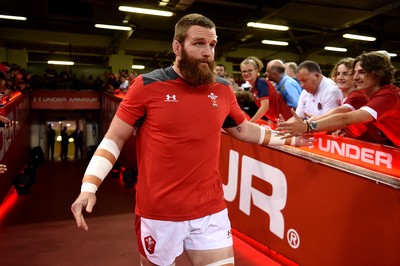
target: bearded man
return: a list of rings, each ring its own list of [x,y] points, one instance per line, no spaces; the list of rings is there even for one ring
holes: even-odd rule
[[[213,22],[200,14],[190,14],[181,18],[176,25],[172,47],[176,56],[175,65],[138,76],[133,82],[120,105],[106,134],[88,165],[82,181],[81,192],[71,208],[79,228],[89,230],[81,211],[91,212],[96,200],[95,193],[117,159],[124,144],[136,129],[136,141],[138,164],[138,180],[136,194],[136,232],[139,250],[141,254],[141,265],[174,265],[176,258],[184,251],[193,265],[234,265],[233,243],[229,218],[223,194],[222,181],[219,171],[219,156],[221,129],[239,140],[262,145],[272,145],[295,144],[294,139],[284,141],[279,137],[262,127],[247,121],[236,100],[234,92],[225,80],[214,75],[214,56],[217,43],[216,29]]]

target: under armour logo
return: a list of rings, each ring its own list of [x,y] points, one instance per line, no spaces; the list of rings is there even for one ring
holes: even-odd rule
[[[172,94],[167,94],[166,97],[165,102],[178,102],[177,97],[176,95]]]
[[[212,103],[212,107],[218,107],[217,101],[218,97],[218,96],[213,93],[210,93],[208,96],[208,98],[210,98]]]

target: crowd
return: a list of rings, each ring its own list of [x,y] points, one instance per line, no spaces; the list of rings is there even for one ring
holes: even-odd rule
[[[84,74],[77,78],[76,74],[71,73],[67,68],[59,72],[51,65],[45,69],[42,75],[37,74],[33,74],[17,64],[10,64],[7,62],[2,62],[0,65],[0,93],[4,95],[9,95],[16,91],[24,92],[36,89],[48,89],[53,90],[57,89],[72,90],[90,90],[116,92],[123,90],[127,90],[129,84],[137,75],[136,71],[121,70],[121,73],[114,73],[107,71],[103,72],[103,76],[98,75],[95,79],[91,73],[86,77]]]
[[[279,131],[281,135],[294,136],[321,131],[338,136],[344,136],[386,145],[400,147],[400,138],[396,136],[397,125],[400,121],[400,90],[395,84],[395,69],[391,63],[389,55],[383,51],[363,53],[355,58],[346,57],[339,60],[333,68],[329,76],[323,75],[319,64],[313,61],[307,60],[298,65],[293,62],[285,62],[280,59],[273,59],[266,64],[265,72],[262,71],[264,66],[261,60],[253,56],[248,57],[240,63],[241,74],[244,81],[240,86],[232,87],[236,92],[237,100],[243,111],[247,113],[251,122],[265,120],[270,127]],[[251,103],[255,104],[257,108],[250,109]],[[229,76],[225,71],[225,77]]]

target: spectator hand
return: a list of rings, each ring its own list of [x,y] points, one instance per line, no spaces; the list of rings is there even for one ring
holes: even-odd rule
[[[0,115],[0,121],[4,123],[5,124],[10,124],[11,122],[7,117]]]
[[[301,136],[294,137],[295,139],[295,141],[294,146],[298,147],[305,146],[312,146],[315,141],[316,143],[316,139],[315,139],[312,134],[304,134]]]
[[[285,138],[297,136],[302,136],[304,132],[305,134],[307,131],[307,127],[308,129],[307,123],[300,118],[292,108],[293,119],[294,118],[295,119],[289,122],[284,121],[282,116],[280,114],[278,125],[276,129],[279,133],[281,135]]]
[[[72,203],[71,210],[72,212],[76,221],[78,228],[85,229],[83,230],[88,231],[88,227],[82,213],[84,206],[87,213],[91,213],[96,202],[96,197],[95,193],[85,192],[81,192],[80,194],[73,204]]]
[[[7,172],[7,168],[6,165],[0,164],[0,174],[5,173],[6,170]]]
[[[331,135],[336,138],[344,137],[346,134],[344,130],[337,130],[333,132],[332,131]]]

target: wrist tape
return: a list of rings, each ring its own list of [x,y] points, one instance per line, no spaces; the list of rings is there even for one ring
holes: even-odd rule
[[[260,130],[260,138],[258,143],[259,145],[272,146],[280,146],[284,145],[286,140],[281,138],[283,137],[279,135],[274,131],[269,129],[270,137],[268,142],[266,142],[265,138],[266,132],[264,131],[268,130],[261,126],[259,126]]]
[[[285,144],[286,139],[282,139],[282,136],[278,135],[276,131],[271,130],[270,133],[270,139],[268,144],[266,145],[271,146],[281,146]]]
[[[264,128],[261,126],[259,126],[260,132],[260,137],[258,143],[258,145],[262,145],[264,141],[265,137],[265,128]]]
[[[98,187],[110,171],[119,156],[120,151],[117,145],[112,139],[104,138],[96,150],[88,165],[86,170],[82,181],[81,192],[96,192]]]

